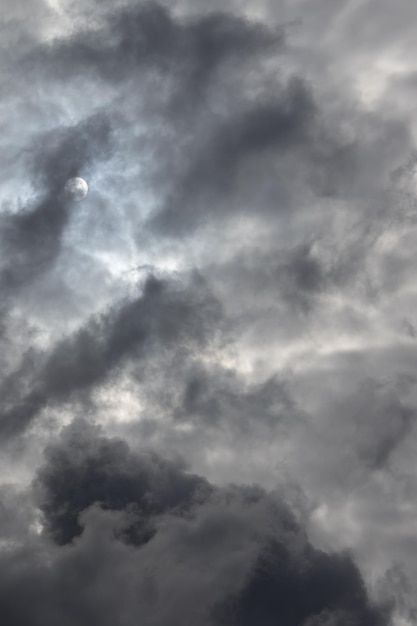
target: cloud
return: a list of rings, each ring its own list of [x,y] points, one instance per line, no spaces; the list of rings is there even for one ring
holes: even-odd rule
[[[175,285],[174,281],[159,279],[151,275],[146,280],[141,294],[135,299],[126,301],[99,316],[94,317],[68,339],[60,341],[45,358],[42,354],[27,354],[19,369],[9,375],[3,385],[3,411],[1,426],[4,437],[17,434],[26,428],[41,409],[51,402],[65,402],[78,392],[88,392],[102,383],[129,359],[141,362],[155,349],[196,349],[211,340],[217,324],[221,323],[221,306],[211,294],[203,280],[196,275],[191,277],[190,285]]]
[[[276,98],[252,105],[246,110],[237,111],[234,116],[217,125],[203,150],[192,160],[182,179],[178,181],[176,189],[163,211],[155,217],[153,226],[159,230],[171,234],[187,232],[200,220],[205,218],[205,206],[211,206],[209,217],[213,219],[217,207],[224,209],[223,201],[232,191],[236,191],[236,180],[241,165],[255,154],[257,159],[265,151],[276,151],[277,158],[284,156],[286,152],[306,146],[311,129],[311,120],[314,114],[314,106],[308,89],[301,80],[293,79],[282,89],[282,93]]]
[[[415,572],[416,410],[415,307],[416,219],[414,82],[411,2],[403,0],[396,9],[377,3],[292,2],[158,3],[58,2],[46,5],[17,3],[2,26],[0,174],[0,308],[0,433],[2,438],[1,533],[0,601],[7,624],[135,624],[140,617],[152,626],[174,623],[320,626],[389,624],[389,616],[371,605],[372,586],[379,576],[385,581],[388,604],[410,618]],[[83,203],[72,204],[61,194],[67,178],[85,176],[91,191]],[[286,496],[298,494],[304,505],[300,522],[272,489],[278,483]],[[80,414],[88,421],[75,423],[55,442],[56,431]],[[405,574],[395,579],[393,563]]]
[[[114,11],[103,11],[97,24],[88,23],[72,36],[40,47],[35,56],[25,61],[29,66],[40,61],[45,72],[53,71],[58,81],[80,73],[117,83],[138,75],[145,69],[155,68],[164,73],[180,70],[178,89],[197,98],[199,89],[206,89],[212,75],[220,65],[229,59],[252,55],[260,50],[266,50],[282,43],[283,35],[281,29],[267,29],[262,23],[254,24],[244,18],[225,12],[212,13],[192,19],[179,20],[174,17],[171,11],[160,4],[153,2],[116,7]]]
[[[132,453],[124,440],[108,440],[98,429],[85,422],[79,422],[65,432],[59,447],[52,447],[46,450],[47,463],[38,475],[40,507],[45,517],[47,531],[59,545],[70,542],[83,531],[78,518],[84,510],[98,502],[105,510],[131,510],[132,525],[123,532],[138,545],[151,538],[156,531],[152,526],[153,517],[168,513],[185,515],[186,511],[206,497],[211,488],[204,479],[183,472],[179,463],[164,461],[151,452],[145,453],[140,457]]]
[[[71,128],[64,129],[58,128],[37,139],[35,145],[31,146],[28,157],[29,165],[33,172],[35,186],[39,188],[38,196],[31,205],[20,211],[1,213],[1,234],[3,241],[3,267],[0,272],[0,284],[5,298],[28,284],[32,285],[36,279],[50,268],[56,260],[61,249],[63,233],[68,223],[71,210],[71,202],[65,197],[64,186],[68,178],[82,173],[87,170],[91,162],[99,154],[102,159],[109,148],[110,128],[108,121],[103,115],[97,115]]]
[[[290,626],[302,624],[351,624],[381,626],[388,623],[385,611],[371,604],[358,570],[347,553],[327,554],[313,548],[295,517],[277,497],[257,487],[232,486],[216,489],[203,479],[188,473],[175,464],[146,453],[132,453],[124,441],[106,438],[97,428],[79,420],[64,431],[60,440],[47,451],[46,461],[37,478],[43,491],[42,507],[46,532],[59,543],[55,547],[46,536],[29,539],[25,545],[3,552],[0,582],[0,602],[8,623],[83,624],[94,620],[108,625],[121,618],[126,625],[134,624],[139,613],[143,622],[162,626],[192,618],[200,624],[271,624],[283,621]],[[152,534],[133,546],[126,538],[126,529],[145,520],[152,524]],[[71,538],[72,544],[61,545]]]

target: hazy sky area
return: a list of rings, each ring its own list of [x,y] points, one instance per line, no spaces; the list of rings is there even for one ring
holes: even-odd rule
[[[3,626],[414,626],[417,622],[417,221],[417,4],[412,0],[231,0],[154,2],[95,0],[2,0],[0,44],[0,621]],[[74,176],[88,181],[88,196],[76,203],[64,187]]]

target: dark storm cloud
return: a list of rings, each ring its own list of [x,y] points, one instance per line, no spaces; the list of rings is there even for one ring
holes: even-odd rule
[[[25,62],[30,66],[37,62],[46,72],[51,70],[58,81],[81,73],[116,83],[133,77],[144,68],[176,73],[178,92],[185,90],[188,97],[196,98],[201,90],[207,89],[211,76],[220,64],[231,58],[250,56],[260,50],[266,50],[281,44],[283,37],[282,29],[271,30],[260,23],[256,24],[234,15],[226,13],[215,13],[193,19],[175,19],[170,10],[157,3],[146,3],[118,8],[103,16],[104,23],[85,28],[67,40],[54,42],[41,48]]]
[[[290,626],[305,624],[311,625],[364,624],[371,626],[387,623],[382,614],[370,607],[366,592],[357,569],[348,555],[328,554],[317,551],[307,544],[298,556],[300,562],[294,559],[287,547],[279,541],[272,541],[258,561],[255,572],[243,590],[235,600],[230,601],[231,608],[229,613],[225,612],[224,624],[235,624],[241,626],[254,626],[260,623],[266,626],[272,626],[280,620]]]
[[[59,128],[37,137],[25,156],[34,179],[34,184],[38,191],[36,200],[24,209],[14,213],[3,213],[0,217],[0,222],[2,245],[2,267],[0,271],[0,286],[3,298],[27,284],[33,284],[37,277],[49,269],[56,259],[61,249],[62,237],[70,215],[72,204],[64,195],[64,186],[68,178],[85,173],[93,161],[105,158],[110,148],[110,126],[106,117],[99,114],[70,128]]]
[[[48,450],[45,464],[37,478],[46,531],[58,541],[75,537],[70,545],[54,546],[47,538],[27,540],[23,545],[12,547],[1,556],[0,607],[7,624],[55,626],[83,626],[89,623],[134,625],[140,615],[141,623],[164,626],[191,620],[196,624],[216,626],[267,626],[281,622],[291,626],[351,624],[358,626],[382,626],[388,623],[388,616],[370,602],[358,569],[348,554],[324,552],[314,549],[294,516],[280,499],[257,487],[234,486],[215,488],[199,477],[186,473],[177,465],[146,453],[132,453],[124,441],[108,439],[96,428],[81,421],[67,428],[60,441]],[[152,523],[152,532],[133,546],[127,533],[135,521]]]
[[[65,433],[60,445],[46,449],[47,464],[39,472],[38,484],[40,507],[45,517],[47,530],[58,544],[64,544],[71,541],[83,531],[78,521],[81,512],[97,502],[105,509],[120,510],[130,509],[133,521],[132,527],[126,529],[126,536],[137,544],[149,539],[157,531],[152,526],[152,519],[169,511],[184,514],[192,505],[206,498],[211,489],[204,479],[183,472],[179,463],[165,461],[152,452],[139,456],[131,452],[125,440],[111,440],[103,436],[99,429],[81,421]]]
[[[76,393],[88,392],[102,383],[128,359],[140,361],[146,358],[155,348],[159,350],[181,350],[198,349],[211,341],[222,318],[220,305],[210,292],[201,277],[194,275],[189,284],[176,286],[175,282],[150,276],[144,284],[143,292],[137,299],[129,300],[91,320],[71,337],[58,343],[46,357],[36,353],[28,353],[19,369],[7,378],[2,387],[2,401],[3,407],[0,428],[4,436],[21,432],[44,406],[50,403],[67,401]]]

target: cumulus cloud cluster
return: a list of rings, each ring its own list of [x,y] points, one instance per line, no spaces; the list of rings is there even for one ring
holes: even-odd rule
[[[318,1],[313,8],[305,1],[201,3],[177,2],[42,2],[13,5],[1,25],[0,116],[5,128],[0,139],[0,449],[0,616],[10,626],[106,624],[164,626],[190,623],[211,626],[402,626],[415,620],[415,417],[417,409],[415,337],[416,161],[413,101],[416,71],[405,54],[414,4],[401,0],[395,22],[388,4]],[[75,204],[64,192],[66,180],[78,175],[89,183],[89,196]]]
[[[370,605],[359,571],[348,554],[329,554],[313,548],[293,515],[280,499],[258,487],[230,486],[217,489],[203,478],[186,472],[177,462],[164,460],[152,452],[133,453],[124,440],[107,438],[97,429],[82,420],[65,429],[59,442],[45,450],[46,464],[39,469],[34,488],[44,527],[42,539],[30,534],[24,543],[6,551],[2,557],[2,583],[0,593],[3,615],[9,624],[88,624],[91,620],[106,624],[134,624],[139,619],[148,624],[165,624],[191,620],[201,624],[272,624],[283,620],[287,625],[337,623],[385,624],[384,614]]]

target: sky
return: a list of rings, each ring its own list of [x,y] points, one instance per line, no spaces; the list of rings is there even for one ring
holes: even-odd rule
[[[8,626],[409,626],[417,623],[417,317],[417,118],[414,104],[417,93],[416,4],[410,0],[274,0],[174,0],[167,2],[75,0],[3,0],[0,40],[0,621]],[[88,195],[79,202],[64,190],[68,180],[81,176],[88,184]]]

